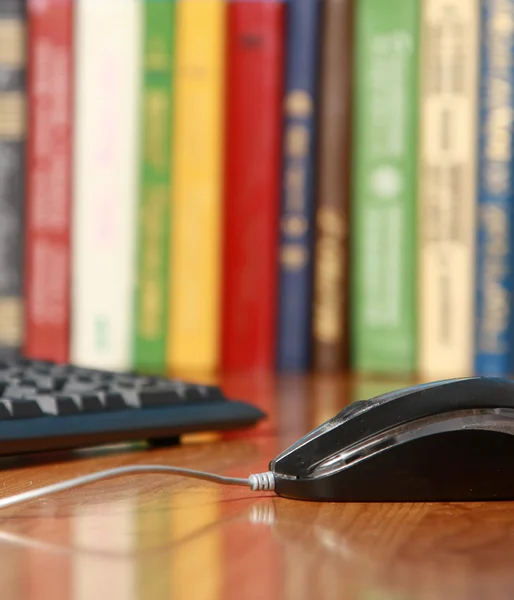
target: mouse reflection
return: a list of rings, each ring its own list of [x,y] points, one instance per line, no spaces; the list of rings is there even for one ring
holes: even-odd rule
[[[445,504],[399,504],[319,504],[275,499],[270,503],[254,504],[248,518],[258,527],[268,527],[282,550],[285,565],[291,565],[284,571],[285,585],[300,574],[304,581],[296,595],[283,594],[286,599],[328,598],[357,599],[367,598],[422,600],[448,598],[458,600],[513,598],[514,574],[512,567],[512,552],[514,548],[514,518],[507,503]]]

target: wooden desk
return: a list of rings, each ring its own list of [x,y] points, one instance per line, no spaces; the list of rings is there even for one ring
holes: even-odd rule
[[[514,595],[514,503],[446,504],[319,504],[290,501],[240,488],[219,486],[172,476],[151,474],[114,479],[0,511],[0,600],[258,600],[349,599],[353,600],[512,599]],[[239,476],[267,469],[268,462],[277,452],[350,402],[409,382],[361,383],[340,377],[292,378],[278,379],[232,379],[221,382],[228,393],[248,399],[270,412],[270,419],[250,433],[190,438],[184,446],[150,451],[137,448],[115,449],[4,461],[0,495],[6,495],[35,486],[113,466],[137,463],[165,463]]]

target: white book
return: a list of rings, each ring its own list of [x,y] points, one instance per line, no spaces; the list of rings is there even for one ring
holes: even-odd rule
[[[429,378],[464,376],[473,373],[474,333],[475,223],[476,219],[476,159],[478,144],[477,113],[479,63],[479,0],[425,0],[422,4],[420,81],[419,251],[419,372]]]
[[[76,64],[75,69],[75,103],[74,194],[72,243],[72,321],[71,360],[78,364],[97,368],[116,369],[131,368],[133,315],[132,310],[136,240],[135,220],[137,207],[139,108],[143,21],[143,6],[141,0],[76,0],[75,21]]]

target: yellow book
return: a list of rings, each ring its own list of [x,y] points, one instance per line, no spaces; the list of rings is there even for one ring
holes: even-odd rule
[[[220,266],[222,169],[223,141],[225,2],[221,0],[178,0],[176,10],[177,27],[175,75],[175,103],[173,123],[173,157],[170,277],[171,289],[168,329],[167,367],[174,371],[212,371],[218,367],[218,353]]]

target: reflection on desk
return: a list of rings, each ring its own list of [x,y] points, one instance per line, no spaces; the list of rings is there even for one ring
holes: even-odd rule
[[[262,493],[158,474],[108,480],[8,509],[0,513],[0,582],[3,600],[294,600],[321,599],[366,600],[493,599],[514,597],[514,571],[510,565],[514,546],[514,514],[509,503],[439,504],[343,504],[297,502]],[[270,420],[250,432],[192,436],[180,447],[147,451],[139,448],[75,453],[45,462],[44,457],[17,460],[4,469],[2,495],[108,467],[134,463],[162,463],[193,467],[234,476],[265,470],[270,459],[281,449],[358,397],[355,382],[343,377],[290,377],[277,380],[232,379],[225,384],[240,396],[270,410]]]

